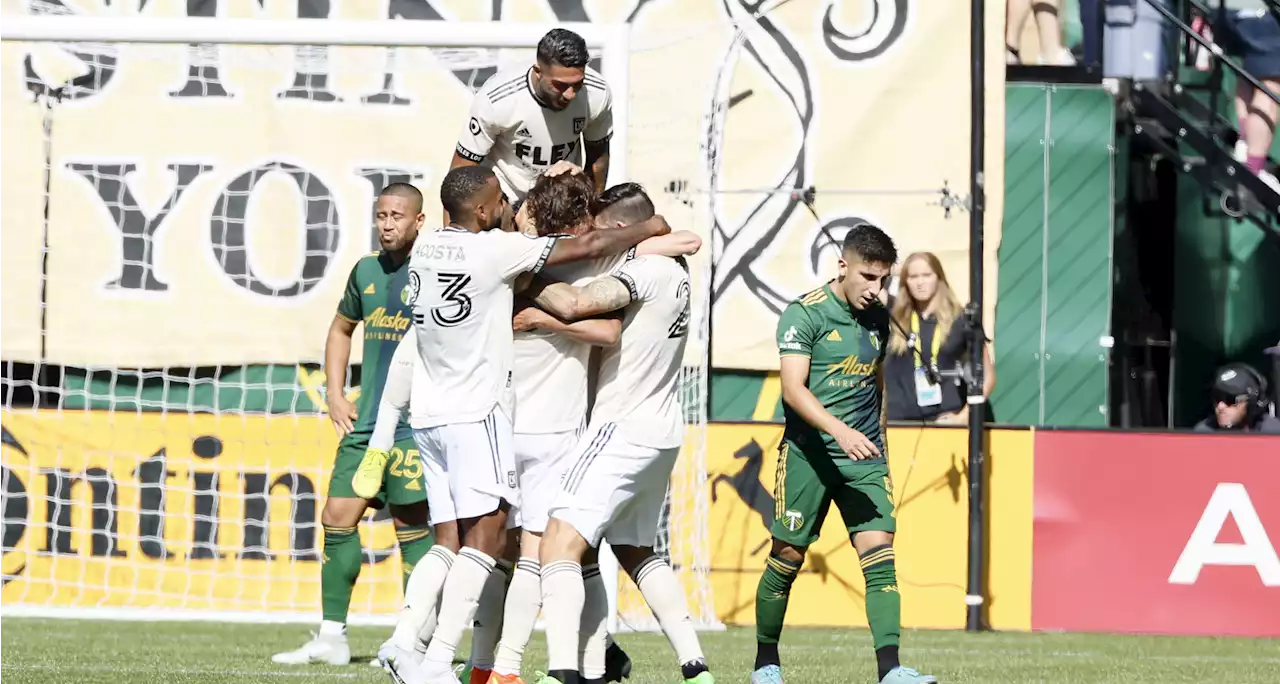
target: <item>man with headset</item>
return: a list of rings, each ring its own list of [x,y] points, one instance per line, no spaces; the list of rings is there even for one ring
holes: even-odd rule
[[[1214,410],[1212,414],[1194,427],[1195,432],[1246,431],[1280,435],[1280,420],[1270,414],[1267,382],[1263,376],[1247,364],[1233,363],[1222,367],[1216,373],[1210,396]]]

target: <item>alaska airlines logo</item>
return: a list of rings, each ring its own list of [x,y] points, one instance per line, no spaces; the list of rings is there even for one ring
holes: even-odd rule
[[[364,319],[366,339],[383,340],[399,340],[407,330],[411,322],[410,318],[397,311],[393,314],[388,313],[386,307],[380,306],[375,309]]]
[[[875,371],[878,364],[874,361],[869,363],[861,362],[859,356],[855,355],[851,355],[836,363],[827,365],[827,374],[832,375],[838,373],[844,376],[850,375],[864,377],[872,375]]]

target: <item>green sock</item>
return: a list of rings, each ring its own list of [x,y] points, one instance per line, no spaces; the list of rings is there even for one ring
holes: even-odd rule
[[[395,530],[402,560],[402,588],[406,588],[410,574],[415,566],[434,544],[431,526],[427,525],[399,527]]]
[[[868,550],[860,555],[860,561],[866,584],[866,613],[873,639],[874,648],[878,650],[884,647],[898,645],[901,631],[901,601],[896,581],[895,558],[894,551],[891,545],[881,545]]]
[[[772,554],[766,559],[766,567],[758,585],[755,609],[756,614],[757,654],[755,669],[770,665],[779,665],[777,646],[783,627],[790,591],[802,564],[785,560]]]
[[[362,547],[356,527],[336,527],[324,526],[324,538],[323,561],[321,571],[321,588],[323,620],[346,623],[353,588],[361,569],[361,555]]]

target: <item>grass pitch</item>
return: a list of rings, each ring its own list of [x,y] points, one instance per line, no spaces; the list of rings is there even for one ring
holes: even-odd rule
[[[307,636],[306,626],[197,623],[154,623],[21,619],[0,620],[0,676],[6,684],[66,682],[80,684],[204,684],[251,681],[382,684],[388,677],[366,664],[390,630],[386,628],[351,628],[353,663],[347,667],[274,665],[271,654],[299,646]],[[934,674],[944,683],[1021,684],[1036,682],[1071,684],[1205,682],[1273,684],[1280,679],[1280,640],[1127,636],[1091,634],[1007,633],[970,634],[940,631],[910,631],[903,635],[903,664]],[[791,684],[874,682],[875,675],[870,638],[865,630],[787,629],[781,651],[785,675]],[[702,643],[719,683],[747,682],[754,655],[753,631],[736,627],[726,632],[702,634]],[[679,683],[679,673],[663,636],[654,634],[622,634],[618,639],[636,663],[630,684]],[[537,633],[526,659],[526,678],[545,665],[544,638]]]

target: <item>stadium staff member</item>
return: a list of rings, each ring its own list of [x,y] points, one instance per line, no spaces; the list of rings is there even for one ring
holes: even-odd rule
[[[487,80],[474,97],[468,119],[460,135],[450,168],[481,164],[491,166],[515,213],[540,174],[559,161],[577,159],[579,139],[583,140],[584,154],[583,168],[591,176],[597,193],[604,192],[609,163],[609,142],[613,131],[611,91],[600,73],[587,66],[589,56],[584,38],[570,30],[552,29],[538,42],[535,62],[531,67],[500,70]],[[450,223],[445,212],[445,226]]]
[[[1213,407],[1213,413],[1194,427],[1195,432],[1239,431],[1280,434],[1280,420],[1270,414],[1270,403],[1267,392],[1267,383],[1264,377],[1249,365],[1241,363],[1233,363],[1220,368],[1216,373],[1210,396]]]

